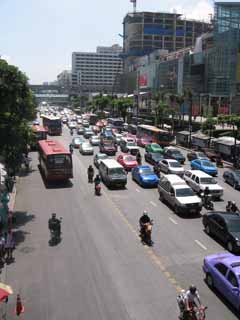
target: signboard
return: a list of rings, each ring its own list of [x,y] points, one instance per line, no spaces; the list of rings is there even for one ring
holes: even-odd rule
[[[140,88],[144,88],[148,87],[148,76],[145,72],[145,74],[140,74],[139,77],[138,82],[139,82],[138,84]]]

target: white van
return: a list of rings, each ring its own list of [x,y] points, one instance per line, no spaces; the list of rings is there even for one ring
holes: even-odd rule
[[[159,182],[158,187],[159,197],[161,201],[165,201],[169,203],[174,209],[175,213],[180,213],[184,214],[193,213],[199,214],[202,208],[202,204],[201,200],[193,191],[187,184],[184,180],[177,175],[173,174],[169,174],[161,176]]]
[[[183,176],[184,179],[194,191],[200,194],[208,187],[211,195],[214,198],[219,200],[222,197],[223,193],[223,188],[219,185],[218,185],[216,181],[213,177],[202,171],[198,170],[186,170]]]
[[[100,162],[99,168],[99,172],[103,182],[109,187],[122,187],[124,188],[127,183],[127,173],[122,166],[116,160],[112,159],[105,159]]]

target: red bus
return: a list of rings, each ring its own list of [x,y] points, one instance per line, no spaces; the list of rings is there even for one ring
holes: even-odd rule
[[[61,135],[62,133],[62,122],[60,117],[52,116],[43,115],[42,118],[43,127],[46,129],[49,135]]]
[[[47,181],[60,180],[67,180],[73,178],[73,174],[72,157],[70,152],[62,146],[62,144],[57,141],[49,140],[42,140],[38,142],[39,146],[39,160],[40,168],[44,176]]]
[[[34,138],[31,144],[31,149],[36,149],[38,144],[38,141],[42,140],[46,140],[47,138],[47,130],[43,127],[39,125],[34,125],[32,126],[32,130],[34,137]]]

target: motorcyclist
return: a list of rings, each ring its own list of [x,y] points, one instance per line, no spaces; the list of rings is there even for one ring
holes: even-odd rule
[[[231,212],[232,202],[233,201],[228,201],[226,206],[226,210],[227,212]]]
[[[185,311],[188,312],[192,310],[194,306],[195,307],[199,307],[203,304],[201,304],[200,296],[197,289],[195,285],[190,285],[189,290],[186,292],[185,297]]]
[[[138,165],[141,165],[142,161],[142,159],[140,151],[139,150],[136,156],[136,159],[138,163]]]
[[[140,217],[139,221],[140,229],[140,233],[143,234],[144,234],[145,230],[145,224],[150,223],[151,223],[151,219],[150,218],[148,215],[147,211],[144,211],[142,216]]]
[[[87,172],[88,172],[88,182],[92,182],[93,181],[94,173],[94,167],[93,169],[92,165],[89,165]]]
[[[73,135],[73,129],[70,129],[70,134]]]
[[[61,220],[57,219],[56,217],[56,213],[52,213],[52,217],[48,220],[48,227],[50,231],[56,232],[58,233],[58,237],[61,233]]]
[[[69,145],[69,150],[72,155],[73,152],[73,144],[71,142]]]
[[[236,204],[234,200],[231,205],[231,210],[230,211],[235,213],[239,211],[239,209]]]
[[[99,174],[97,174],[94,180],[95,185],[95,189],[97,185],[101,183],[101,180]]]
[[[158,164],[155,164],[153,170],[154,168],[154,172],[159,178],[161,174],[160,172],[160,168]]]

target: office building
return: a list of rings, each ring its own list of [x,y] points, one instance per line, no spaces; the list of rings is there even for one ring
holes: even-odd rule
[[[97,47],[96,52],[72,52],[72,87],[79,87],[82,92],[98,92],[102,91],[110,93],[111,92],[115,92],[117,84],[116,81],[118,73],[119,75],[122,71],[122,60],[120,56],[122,52],[122,48],[118,45],[114,45],[110,47]]]
[[[194,46],[197,37],[210,30],[210,24],[202,21],[188,20],[184,19],[181,14],[174,13],[152,12],[134,12],[126,15],[123,22],[123,39],[124,70],[131,71],[131,62],[134,57],[146,55],[157,49],[169,50],[168,52],[179,50],[186,47]]]

